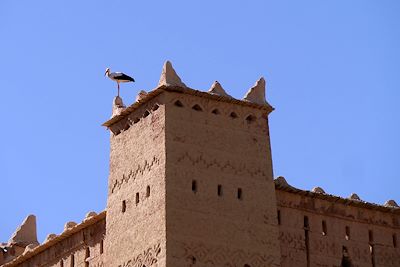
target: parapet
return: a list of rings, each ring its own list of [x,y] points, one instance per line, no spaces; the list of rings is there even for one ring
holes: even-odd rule
[[[0,248],[1,250],[0,265],[6,262],[8,262],[21,255],[26,251],[34,248],[40,244],[37,240],[36,223],[36,215],[28,215],[24,220],[20,226],[18,227],[9,240],[8,243],[1,243]]]
[[[183,83],[172,66],[171,62],[165,61],[159,82],[157,87],[149,92],[141,91],[133,104],[125,108],[122,103],[122,99],[117,106],[115,99],[113,106],[113,115],[111,119],[102,124],[108,128],[123,119],[144,104],[148,102],[165,91],[183,93],[213,100],[235,104],[243,106],[252,107],[258,109],[265,110],[267,115],[275,109],[265,100],[265,78],[260,78],[253,87],[250,88],[242,100],[235,99],[224,90],[219,82],[215,81],[207,92],[205,92],[190,88]],[[118,113],[114,111],[118,109]]]
[[[24,242],[19,242],[18,244],[28,244],[24,247],[19,247],[19,245],[10,245],[10,241],[8,244],[2,244],[0,248],[3,252],[4,258],[2,262],[0,257],[0,266],[5,267],[14,267],[18,266],[23,262],[59,243],[76,233],[101,221],[101,220],[105,220],[106,214],[106,210],[98,214],[94,212],[89,212],[85,217],[81,223],[67,222],[62,233],[58,235],[56,234],[49,234],[41,245],[31,237],[36,236],[36,219],[34,215],[31,215],[27,217],[22,224],[13,235],[11,239],[16,240],[24,240]],[[32,230],[29,235],[25,235],[25,231]],[[12,253],[15,255],[7,255]],[[7,254],[4,254],[5,250]],[[0,250],[0,255],[2,254]]]
[[[389,212],[393,213],[400,214],[400,208],[394,200],[389,200],[381,205],[364,201],[356,194],[352,193],[350,197],[346,198],[329,194],[324,191],[321,187],[314,187],[311,191],[299,189],[292,186],[288,183],[284,177],[280,176],[274,180],[276,190],[280,190],[304,196],[321,199],[329,201],[333,203],[339,203],[352,206],[365,208],[373,210],[378,210],[384,212]]]

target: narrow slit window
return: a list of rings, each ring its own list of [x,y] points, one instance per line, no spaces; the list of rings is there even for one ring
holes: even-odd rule
[[[243,193],[241,188],[238,188],[237,194],[237,198],[240,200],[244,199],[243,198]]]
[[[62,260],[60,260],[60,267],[64,267],[64,261]]]
[[[139,194],[137,191],[135,200],[136,206],[138,204],[140,200],[139,195]]]
[[[159,106],[160,105],[156,104],[152,107],[152,111],[156,111],[159,107]]]
[[[100,254],[103,254],[104,252],[104,242],[102,239],[100,242]]]
[[[90,250],[90,248],[88,247],[86,248],[85,257],[85,267],[89,267]]]
[[[281,211],[279,210],[277,210],[277,217],[278,225],[281,225]]]
[[[309,230],[310,226],[309,228],[309,220],[308,216],[304,216],[304,228],[307,230]]]
[[[347,226],[345,228],[345,238],[346,240],[350,240],[350,228],[351,227]]]
[[[327,225],[325,220],[323,220],[322,223],[322,235],[325,235],[323,236],[327,235]]]
[[[70,267],[75,267],[75,259],[74,254],[72,254],[70,260]]]
[[[124,199],[122,202],[122,212],[123,214],[126,210],[126,202]]]
[[[183,107],[183,105],[181,101],[178,100],[174,102],[174,105],[178,107]]]
[[[197,104],[196,104],[191,108],[194,110],[198,111],[202,111],[203,109]]]
[[[150,195],[150,186],[147,186],[146,191],[146,197],[149,197]]]
[[[217,192],[218,196],[222,196],[222,185],[219,184],[217,188]]]
[[[392,236],[393,247],[396,248],[397,248],[397,236],[398,235],[394,234]]]
[[[197,191],[197,182],[198,181],[194,180],[192,182],[192,192],[196,193]]]
[[[374,241],[373,232],[374,231],[370,230],[368,232],[369,242],[372,243]]]

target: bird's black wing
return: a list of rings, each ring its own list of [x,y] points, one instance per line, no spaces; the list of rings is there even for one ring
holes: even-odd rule
[[[119,80],[125,80],[135,82],[135,80],[131,77],[123,73],[117,73],[114,77],[114,79]]]

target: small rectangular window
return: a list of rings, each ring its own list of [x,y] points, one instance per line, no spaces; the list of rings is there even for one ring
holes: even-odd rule
[[[104,242],[102,239],[100,242],[100,254],[103,254],[104,250]]]
[[[304,228],[307,230],[309,230],[309,220],[308,216],[304,216]]]
[[[149,197],[150,195],[150,186],[147,186],[146,191],[146,197]]]
[[[345,238],[346,240],[350,240],[350,228],[351,227],[347,226],[345,228]]]
[[[126,202],[124,199],[122,202],[122,212],[123,214],[126,210]]]
[[[222,185],[218,185],[217,190],[217,192],[218,196],[222,196]]]
[[[70,260],[70,267],[75,267],[75,261],[74,254],[72,254]]]
[[[368,231],[369,242],[372,243],[374,240],[373,235],[373,231],[371,230]]]
[[[243,199],[243,195],[242,190],[241,188],[238,188],[237,197],[240,201],[241,200]]]
[[[196,180],[192,180],[192,192],[196,193],[197,191],[197,181]]]
[[[326,222],[324,219],[322,222],[322,235],[325,235],[323,236],[327,235],[327,227]]]
[[[136,194],[136,196],[135,203],[138,204],[140,200],[138,191]]]
[[[277,210],[277,215],[278,225],[281,225],[281,211],[279,210]]]
[[[392,235],[393,247],[397,248],[397,235],[395,234]]]

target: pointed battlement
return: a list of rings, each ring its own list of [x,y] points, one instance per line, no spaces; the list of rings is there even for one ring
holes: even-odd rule
[[[36,225],[36,217],[33,215],[28,215],[24,220],[21,225],[17,228],[7,243],[2,243],[0,246],[0,266],[3,262],[7,262],[21,255],[26,251],[35,247],[39,245],[37,240]]]
[[[166,61],[163,67],[160,79],[158,85],[158,87],[165,86],[171,86],[186,87],[186,86],[181,80],[172,66],[171,62],[170,61]]]
[[[261,105],[268,105],[265,98],[265,83],[266,85],[264,78],[260,78],[255,84],[254,86],[250,88],[243,99],[246,101],[247,101]]]
[[[34,244],[38,244],[37,238],[36,227],[36,217],[33,215],[28,215],[22,223],[16,230],[8,242],[8,245],[12,246],[13,245],[17,245],[26,247],[27,245]]]
[[[217,81],[215,81],[212,85],[208,92],[209,93],[216,95],[227,97],[231,98],[232,97],[228,94],[226,92],[222,87],[220,83]]]

